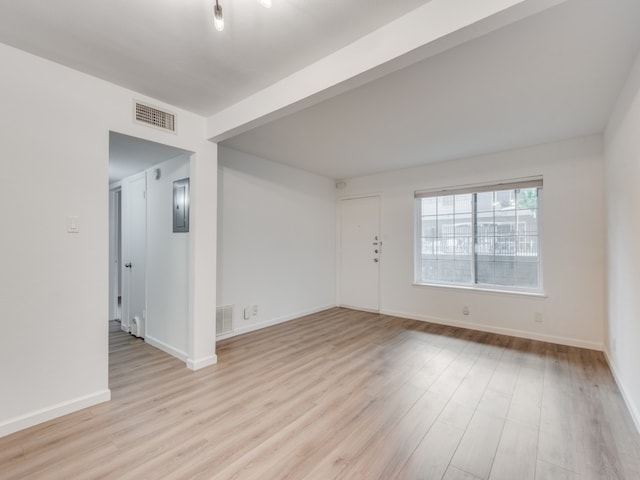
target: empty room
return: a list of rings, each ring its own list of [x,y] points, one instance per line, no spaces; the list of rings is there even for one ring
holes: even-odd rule
[[[640,3],[636,0],[356,0],[315,2],[299,0],[184,0],[109,2],[21,0],[0,2],[1,201],[8,209],[2,236],[0,368],[0,479],[279,479],[575,480],[640,478],[640,189]]]

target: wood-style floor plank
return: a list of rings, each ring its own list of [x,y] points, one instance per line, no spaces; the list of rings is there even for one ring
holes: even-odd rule
[[[113,400],[0,439],[0,480],[114,479],[299,480],[363,479],[406,480],[568,479],[573,480],[606,479],[624,480],[640,478],[640,440],[602,353],[386,316],[337,308],[219,342],[217,349],[219,364],[196,372],[188,371],[182,362],[121,331],[117,322],[110,325],[110,385]]]

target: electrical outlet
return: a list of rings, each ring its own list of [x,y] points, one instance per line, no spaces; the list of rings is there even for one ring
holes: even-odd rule
[[[469,308],[468,306],[464,306],[462,310],[463,315],[469,315],[470,311],[469,312]]]
[[[537,323],[543,323],[543,314],[540,312],[535,312],[534,315],[534,322]]]
[[[249,308],[248,306],[244,308],[244,319],[249,321],[251,314],[250,306]]]
[[[252,315],[255,316],[258,314],[258,305],[253,305],[252,308]]]

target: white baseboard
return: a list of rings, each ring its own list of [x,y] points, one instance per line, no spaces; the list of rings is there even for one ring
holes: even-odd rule
[[[317,307],[307,310],[283,316],[277,318],[255,323],[237,328],[234,328],[234,331],[230,333],[218,336],[216,340],[222,340],[246,333],[293,320],[304,316],[313,314],[336,307],[337,306],[334,304]]]
[[[640,433],[640,412],[637,406],[632,401],[618,375],[611,358],[607,349],[603,349],[605,357],[613,376],[616,383],[620,391],[624,401],[631,416],[638,433]]]
[[[217,363],[217,355],[214,355],[197,360],[189,359],[186,360],[187,368],[191,370],[197,370],[213,365]]]
[[[565,337],[556,336],[521,330],[498,327],[483,324],[462,322],[454,320],[397,311],[387,310],[381,310],[381,314],[411,319],[444,325],[463,328],[485,332],[547,342],[556,344],[576,347],[599,351],[603,351],[605,347],[601,343]]]
[[[362,307],[353,306],[344,304],[339,304],[338,306],[339,308],[343,308],[371,313],[377,314],[380,313],[380,310],[364,308]]]
[[[74,412],[97,404],[109,401],[111,398],[111,393],[109,389],[101,391],[71,400],[53,405],[9,420],[0,424],[0,437],[2,437],[33,426]]]
[[[151,336],[146,335],[144,339],[146,343],[148,343],[154,347],[159,349],[181,360],[182,361],[186,362],[188,358],[188,354],[169,345]]]
[[[186,367],[192,370],[197,370],[217,363],[217,356],[215,355],[201,359],[196,360],[189,358],[188,354],[182,351],[170,346],[163,342],[148,335],[145,338],[145,342],[169,354],[186,363]]]

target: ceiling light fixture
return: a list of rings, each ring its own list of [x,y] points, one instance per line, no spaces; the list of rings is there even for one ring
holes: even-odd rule
[[[224,20],[221,6],[219,4],[218,0],[215,1],[214,12],[214,25],[217,31],[223,31],[224,29]]]
[[[219,3],[219,0],[215,0],[214,11],[214,23],[216,30],[220,31],[224,31],[224,20],[222,10],[222,8]],[[270,8],[272,5],[272,0],[258,0],[259,3],[266,8]]]

